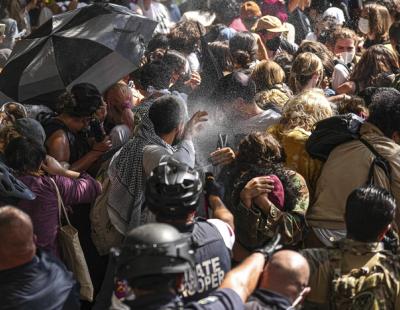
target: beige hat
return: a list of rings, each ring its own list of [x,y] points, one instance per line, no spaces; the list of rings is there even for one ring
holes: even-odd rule
[[[253,25],[252,31],[257,32],[264,30],[271,32],[287,32],[288,30],[282,23],[279,18],[278,18],[274,16],[266,15],[257,20],[257,21],[254,26]]]

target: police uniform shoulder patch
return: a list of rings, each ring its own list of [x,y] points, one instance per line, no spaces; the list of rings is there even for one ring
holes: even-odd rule
[[[207,297],[198,301],[197,303],[201,305],[204,305],[211,304],[219,300],[219,298],[215,296],[211,296]]]

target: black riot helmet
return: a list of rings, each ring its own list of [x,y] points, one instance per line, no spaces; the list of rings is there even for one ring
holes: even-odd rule
[[[202,183],[198,172],[190,167],[175,160],[170,160],[167,162],[162,163],[154,169],[146,185],[146,203],[149,209],[155,214],[164,218],[181,218],[196,210],[202,189]]]
[[[140,226],[130,231],[127,235],[121,250],[117,258],[117,277],[127,279],[131,285],[137,283],[141,286],[151,286],[161,279],[166,277],[185,273],[194,270],[195,264],[194,252],[191,247],[191,240],[188,235],[181,234],[177,229],[170,225],[158,223],[153,223]]]

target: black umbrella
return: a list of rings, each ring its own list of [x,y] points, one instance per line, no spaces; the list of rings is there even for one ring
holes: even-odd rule
[[[100,91],[104,91],[111,85],[137,68],[144,53],[145,47],[152,35],[157,23],[151,20],[133,13],[125,7],[111,4],[98,3],[55,16],[43,25],[27,38],[17,43],[5,67],[0,75],[0,90],[10,97],[20,102],[32,104],[43,104],[53,107],[56,99],[60,93],[78,83],[83,82],[89,82],[97,86]]]

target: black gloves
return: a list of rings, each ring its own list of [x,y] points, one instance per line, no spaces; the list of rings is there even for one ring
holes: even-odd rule
[[[270,241],[260,248],[254,250],[253,253],[260,253],[264,255],[266,261],[277,251],[282,248],[282,244],[281,246],[279,243],[281,239],[281,236],[278,232]]]
[[[223,199],[225,190],[223,186],[217,182],[216,181],[212,173],[206,173],[204,190],[207,200],[210,195],[218,196],[221,200]]]

